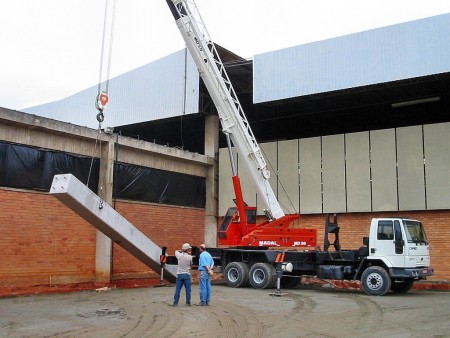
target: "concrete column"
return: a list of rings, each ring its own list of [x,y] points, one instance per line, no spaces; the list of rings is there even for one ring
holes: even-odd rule
[[[115,148],[114,135],[110,135],[107,142],[102,141],[101,145],[102,149],[101,153],[100,164],[98,195],[102,198],[104,202],[112,206],[113,188],[113,177]],[[112,270],[112,262],[111,258],[112,254],[112,243],[111,239],[104,235],[104,234],[97,230],[96,237],[96,262],[95,268],[96,282],[105,283],[110,282]]]
[[[205,218],[205,244],[208,246],[213,247],[217,246],[217,222],[218,200],[218,161],[217,163],[219,146],[219,119],[217,115],[205,117],[205,155],[209,156],[215,159],[214,164],[208,171],[206,179],[206,195]]]

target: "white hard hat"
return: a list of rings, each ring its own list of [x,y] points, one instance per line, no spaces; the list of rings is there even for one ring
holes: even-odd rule
[[[190,244],[188,243],[184,243],[182,246],[182,250],[185,251],[191,248]]]

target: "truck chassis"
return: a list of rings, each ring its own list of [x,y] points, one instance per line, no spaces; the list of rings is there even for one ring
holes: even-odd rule
[[[328,280],[345,280],[360,281],[364,292],[370,295],[384,295],[390,291],[397,293],[407,293],[413,285],[414,281],[426,278],[434,272],[431,268],[389,268],[381,261],[367,259],[367,247],[362,247],[356,250],[343,250],[332,252],[285,250],[270,249],[261,247],[231,247],[229,248],[207,248],[215,260],[215,270],[223,273],[226,284],[231,287],[243,287],[250,286],[261,289],[277,287],[277,280],[280,276],[280,288],[288,288],[297,286],[301,278],[305,276]]]

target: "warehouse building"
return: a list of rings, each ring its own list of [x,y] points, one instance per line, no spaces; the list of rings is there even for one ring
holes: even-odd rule
[[[299,212],[303,215],[296,226],[317,228],[321,239],[326,213],[339,213],[342,248],[358,248],[367,234],[371,217],[402,216],[421,220],[425,226],[431,246],[430,253],[435,272],[432,281],[448,281],[450,274],[446,244],[450,235],[450,156],[448,151],[450,144],[450,48],[447,43],[449,14],[438,16],[257,55],[251,60],[246,60],[219,46],[219,51],[253,130],[272,168],[271,184],[286,212]],[[1,263],[0,281],[2,286],[73,283],[154,277],[155,273],[94,229],[46,192],[54,174],[70,171],[154,241],[172,251],[185,241],[216,245],[216,227],[234,197],[230,180],[231,171],[215,108],[187,51],[183,50],[111,80],[110,91],[111,102],[100,134],[93,104],[97,89],[93,87],[60,101],[27,109],[23,113],[0,108],[0,152],[2,161],[0,181],[1,243],[6,249],[5,259]],[[239,155],[235,153],[247,203],[262,209],[244,168],[239,167]]]

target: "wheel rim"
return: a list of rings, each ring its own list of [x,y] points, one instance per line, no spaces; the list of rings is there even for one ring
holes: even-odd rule
[[[237,281],[239,277],[239,273],[238,273],[237,269],[233,268],[228,271],[228,280],[231,282],[235,282]]]
[[[258,269],[253,272],[253,279],[255,283],[260,284],[264,282],[266,277],[266,276],[263,270]]]
[[[383,279],[379,274],[375,273],[370,273],[372,274],[369,274],[366,280],[367,282],[367,286],[372,290],[376,290],[380,289],[383,285]]]

